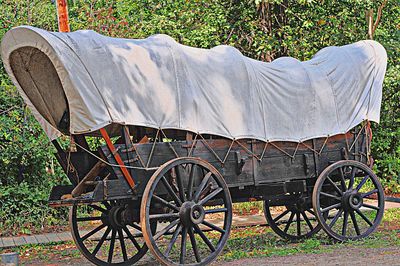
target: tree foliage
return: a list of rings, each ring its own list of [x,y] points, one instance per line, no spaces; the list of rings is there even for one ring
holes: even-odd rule
[[[69,0],[69,15],[72,30],[91,29],[109,36],[131,38],[144,38],[154,34],[163,33],[171,36],[181,43],[197,47],[208,48],[222,44],[233,45],[245,55],[259,60],[270,61],[281,56],[290,56],[303,60],[308,60],[321,48],[332,45],[342,45],[368,38],[368,23],[367,16],[372,11],[375,22],[380,7],[385,1],[380,20],[374,33],[374,39],[380,42],[386,48],[389,60],[384,86],[381,125],[374,125],[373,154],[376,164],[375,169],[385,185],[391,190],[400,191],[399,181],[400,171],[400,80],[400,6],[397,0],[337,0],[327,1],[305,0],[292,1],[286,0],[249,0],[245,1],[233,0],[184,1],[158,0],[117,1],[95,0]],[[25,107],[1,65],[0,75],[0,228],[5,226],[6,220],[23,224],[27,222],[33,224],[47,223],[42,217],[57,217],[65,214],[52,211],[44,206],[48,191],[53,184],[66,181],[57,167],[53,175],[53,150],[43,132]],[[2,0],[0,7],[0,37],[12,27],[27,24],[53,31],[57,30],[55,5],[49,0]],[[23,215],[28,219],[12,220]]]

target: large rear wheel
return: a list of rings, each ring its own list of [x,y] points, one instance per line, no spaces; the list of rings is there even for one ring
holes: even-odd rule
[[[170,161],[161,166],[153,175],[147,185],[143,196],[141,208],[141,223],[145,240],[150,250],[160,263],[167,265],[206,265],[213,261],[222,250],[229,236],[232,219],[232,204],[229,190],[222,176],[211,164],[198,158],[179,158]],[[157,232],[151,232],[150,228],[153,221],[158,221]],[[217,217],[221,224],[213,224]]]

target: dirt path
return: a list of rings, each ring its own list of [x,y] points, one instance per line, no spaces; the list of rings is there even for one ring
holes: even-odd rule
[[[240,259],[240,260],[225,262],[219,261],[213,263],[213,266],[261,266],[266,265],[270,266],[293,265],[297,266],[304,265],[310,266],[329,265],[341,266],[342,265],[388,265],[386,266],[400,265],[400,247],[393,247],[391,248],[350,248],[336,249],[332,252],[317,254],[302,254],[283,256],[278,256],[259,258]],[[46,260],[46,262],[40,261],[32,261],[23,265],[50,265],[58,266],[75,265],[86,266],[93,265],[83,258],[64,258],[61,260]],[[150,265],[152,266],[159,265],[154,259],[147,255],[136,265]]]
[[[400,265],[400,247],[394,247],[392,248],[356,248],[336,249],[332,252],[319,254],[301,254],[286,256],[277,256],[261,258],[254,258],[244,259],[228,262],[223,262],[213,263],[215,265],[244,266],[242,265],[251,266],[257,266],[266,265],[270,266],[275,265],[297,265],[295,266],[304,265],[310,266],[329,265],[391,265]]]

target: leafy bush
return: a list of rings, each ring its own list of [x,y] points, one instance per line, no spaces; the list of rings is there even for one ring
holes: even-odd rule
[[[2,207],[0,210],[0,217],[4,217],[7,219],[0,219],[0,228],[4,230],[0,234],[5,235],[14,234],[19,232],[29,234],[33,231],[37,231],[49,226],[60,225],[65,225],[67,220],[66,217],[67,209],[63,208],[55,209],[49,207],[47,203],[48,197],[48,193],[51,189],[51,185],[32,186],[26,182],[23,182],[17,185],[2,186],[0,190],[0,203]]]
[[[384,0],[342,0],[322,1],[308,0],[290,1],[286,0],[254,1],[223,0],[195,1],[144,0],[132,1],[125,0],[115,1],[92,1],[75,0],[69,2],[69,10],[71,30],[92,29],[109,36],[132,38],[143,38],[152,34],[163,33],[170,35],[181,43],[192,46],[207,48],[222,44],[234,45],[245,55],[256,59],[269,61],[281,56],[292,56],[302,60],[308,60],[321,48],[331,45],[341,45],[367,38],[367,22],[364,14],[371,7],[375,12]],[[11,228],[29,223],[36,226],[63,217],[59,221],[66,221],[65,212],[50,210],[46,205],[46,199],[52,184],[66,181],[57,165],[53,167],[52,148],[39,126],[28,112],[24,112],[22,101],[5,73],[4,69],[0,66],[0,111],[15,107],[10,112],[0,114],[0,227]],[[374,137],[372,149],[376,164],[376,171],[389,190],[399,191],[400,161],[400,83],[399,79],[400,73],[400,7],[397,0],[388,0],[374,37],[387,49],[389,61],[384,86],[381,125],[374,125]],[[0,37],[13,26],[27,24],[50,30],[57,30],[55,6],[48,0],[22,1],[18,0],[4,0],[0,6]]]

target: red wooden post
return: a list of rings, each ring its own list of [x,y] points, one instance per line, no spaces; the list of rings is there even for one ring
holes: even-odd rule
[[[120,156],[116,150],[108,134],[104,128],[102,128],[101,127],[100,132],[106,143],[110,151],[113,155],[118,165],[119,165],[123,175],[131,187],[132,188],[134,188],[135,184],[129,172],[123,162]]]
[[[68,13],[67,0],[56,0],[57,16],[58,20],[58,24],[59,32],[68,32],[70,31]]]

